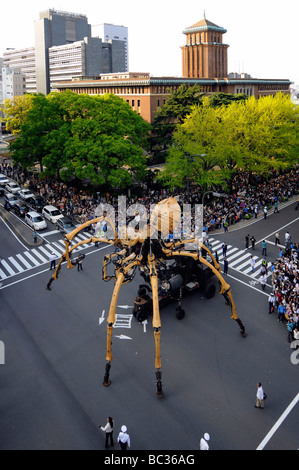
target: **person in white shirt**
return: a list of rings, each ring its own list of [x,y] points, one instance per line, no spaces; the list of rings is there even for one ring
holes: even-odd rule
[[[260,276],[260,283],[263,291],[265,291],[266,284],[267,280],[267,276],[268,275],[264,274]]]
[[[127,432],[127,428],[124,424],[121,428],[121,431],[118,436],[117,441],[119,442],[121,449],[122,450],[126,450],[128,446],[129,448],[130,446],[130,437],[128,433]]]
[[[208,433],[205,433],[203,438],[201,438],[200,443],[200,450],[209,450],[209,446],[208,442],[210,439],[210,437]]]
[[[110,438],[110,442],[111,446],[114,446],[113,436],[113,432],[114,422],[112,418],[113,417],[108,417],[107,420],[107,424],[104,426],[99,426],[100,429],[106,433],[106,437],[105,446],[106,450],[108,447],[108,443]]]
[[[261,383],[258,383],[257,385],[256,402],[255,407],[263,409],[264,407],[264,393],[263,388]]]
[[[56,267],[56,262],[57,256],[53,251],[49,258],[50,262],[50,270],[55,269]]]
[[[268,301],[269,309],[268,313],[270,314],[274,311],[275,299],[274,293],[273,292],[269,294]]]
[[[252,270],[253,274],[255,271],[255,257],[254,259],[252,255],[250,258],[250,263]]]

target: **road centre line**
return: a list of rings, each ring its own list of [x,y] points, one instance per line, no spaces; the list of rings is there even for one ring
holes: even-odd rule
[[[263,450],[265,446],[269,441],[280,426],[295,406],[299,400],[299,392],[290,404],[282,414],[275,424],[259,445],[256,450]]]
[[[27,248],[27,246],[23,244],[15,234],[4,220],[1,216],[0,218],[5,225],[8,229],[18,241],[26,250]]]
[[[282,227],[279,228],[273,232],[267,235],[262,239],[257,242],[256,241],[256,245],[261,242],[265,240],[269,237],[282,230],[295,222],[299,220],[299,217],[295,219],[294,220],[287,224]]]

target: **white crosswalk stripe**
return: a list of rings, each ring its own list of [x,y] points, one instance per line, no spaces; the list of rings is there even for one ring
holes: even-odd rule
[[[252,250],[241,249],[235,248],[230,245],[227,245],[226,257],[228,262],[229,269],[232,268],[243,274],[248,275],[253,278],[258,278],[260,275],[260,269],[263,259],[253,254]],[[223,242],[220,242],[212,237],[208,239],[208,240],[212,247],[212,250],[214,254],[217,252],[219,262],[222,263],[224,258],[223,254],[222,247]],[[252,268],[250,264],[250,259],[252,255],[255,260],[255,270],[256,271],[252,272]],[[269,276],[269,270],[268,272],[268,278]]]
[[[51,243],[47,243],[15,255],[1,260],[0,271],[0,278],[4,280],[16,275],[35,268],[44,264],[49,263],[49,257],[54,252],[59,259],[65,250],[65,243],[63,239],[58,239],[60,240]],[[85,232],[84,232],[76,235],[76,236],[73,240],[72,245],[89,239],[91,235]],[[77,252],[93,246],[93,244],[91,243],[83,243],[72,251]]]

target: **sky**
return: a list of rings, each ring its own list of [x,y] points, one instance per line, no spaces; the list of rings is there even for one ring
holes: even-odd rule
[[[298,58],[299,44],[298,24],[299,18],[299,0],[285,0],[281,3],[268,0],[251,0],[247,3],[236,0],[189,0],[185,2],[174,0],[152,0],[148,2],[141,0],[114,0],[110,2],[106,0],[39,0],[16,0],[11,4],[5,1],[0,11],[0,58],[6,48],[18,48],[34,46],[34,21],[39,19],[39,12],[52,8],[58,10],[86,15],[91,25],[106,23],[128,26],[129,58],[129,72],[147,72],[154,76],[180,77],[182,73],[181,47],[186,44],[186,36],[181,31],[201,20],[205,15],[206,19],[228,30],[222,40],[230,46],[228,50],[228,72],[249,73],[253,78],[268,79],[289,79],[299,87],[299,62]]]

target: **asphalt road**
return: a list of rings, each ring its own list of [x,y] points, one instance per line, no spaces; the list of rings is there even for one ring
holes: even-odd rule
[[[83,271],[63,269],[51,292],[45,289],[51,274],[46,264],[14,277],[1,290],[1,328],[0,339],[5,346],[5,364],[0,366],[1,396],[0,449],[104,449],[104,433],[98,429],[98,424],[104,424],[110,414],[115,420],[116,436],[122,424],[126,424],[131,437],[131,450],[198,450],[200,439],[205,431],[210,433],[210,449],[221,450],[255,450],[265,439],[264,449],[298,449],[299,431],[299,405],[294,405],[288,414],[283,414],[298,393],[297,369],[290,359],[291,353],[285,327],[276,321],[276,317],[267,313],[267,295],[262,292],[258,284],[252,284],[249,277],[231,268],[227,277],[231,287],[238,314],[246,327],[247,337],[242,337],[220,294],[208,301],[202,294],[192,295],[184,301],[186,316],[182,321],[176,320],[174,304],[161,311],[162,326],[161,342],[163,398],[157,398],[154,369],[154,338],[151,324],[139,324],[131,315],[131,307],[138,286],[139,278],[122,287],[117,308],[117,321],[113,332],[111,386],[106,388],[102,384],[105,370],[106,340],[106,321],[114,282],[104,283],[101,279],[102,258],[106,249],[96,249],[89,247],[83,262]],[[286,225],[294,236],[298,231],[297,213],[292,205],[253,225],[216,236],[243,250],[245,233],[254,233],[258,241],[266,237],[274,241],[269,234]],[[257,381],[262,382],[268,397],[263,411],[254,408]],[[275,258],[278,248],[269,244],[269,258]],[[277,429],[270,438],[268,432],[278,423]],[[257,243],[256,252],[261,251],[261,245]]]

